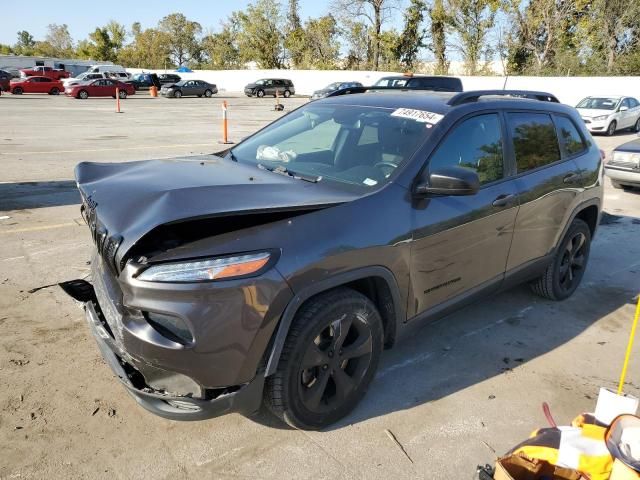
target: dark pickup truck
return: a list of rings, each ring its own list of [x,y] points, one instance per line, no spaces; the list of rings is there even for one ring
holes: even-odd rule
[[[157,75],[153,73],[144,73],[140,74],[134,75],[132,79],[125,82],[133,85],[136,91],[141,90],[149,90],[154,85],[159,91],[161,87],[161,83]]]

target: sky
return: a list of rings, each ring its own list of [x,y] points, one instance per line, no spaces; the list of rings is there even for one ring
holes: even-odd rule
[[[177,12],[182,13],[188,18],[201,24],[205,32],[209,30],[218,31],[221,21],[225,20],[232,11],[244,9],[251,2],[247,0],[181,0],[177,1],[155,0],[148,2],[137,0],[130,1],[114,0],[109,2],[95,1],[65,0],[53,8],[51,0],[29,0],[26,5],[16,1],[7,1],[0,10],[0,43],[12,45],[16,42],[18,30],[27,30],[37,41],[44,38],[48,23],[67,24],[70,32],[75,41],[84,39],[98,26],[102,26],[112,19],[124,24],[129,29],[132,23],[139,21],[144,28],[155,27],[158,21],[167,14]],[[329,0],[300,0],[301,16],[303,20],[309,17],[321,16],[329,11]],[[286,0],[280,2],[286,6]]]

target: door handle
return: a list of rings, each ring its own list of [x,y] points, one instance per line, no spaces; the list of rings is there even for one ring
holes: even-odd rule
[[[578,181],[580,179],[581,175],[576,173],[570,173],[563,178],[563,183],[568,184],[574,183]]]
[[[515,195],[513,194],[500,194],[492,203],[492,205],[496,207],[502,207],[511,205],[515,199]]]

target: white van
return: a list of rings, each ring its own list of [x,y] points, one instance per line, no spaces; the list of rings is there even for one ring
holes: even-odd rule
[[[94,65],[90,66],[87,72],[92,73],[104,73],[106,72],[111,73],[116,73],[118,74],[122,73],[126,74],[125,68],[119,65]]]

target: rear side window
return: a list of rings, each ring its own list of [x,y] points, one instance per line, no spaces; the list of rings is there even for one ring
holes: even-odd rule
[[[538,168],[557,161],[561,159],[558,141],[554,125],[549,114],[535,113],[509,113],[507,116],[513,141],[518,173]]]
[[[473,170],[478,174],[481,184],[485,184],[501,179],[503,175],[503,163],[502,132],[500,120],[497,113],[476,116],[463,121],[448,135],[431,158],[428,170],[432,172],[443,167],[459,166]]]
[[[555,116],[554,118],[557,128],[559,139],[565,156],[570,156],[578,154],[586,150],[587,146],[578,131],[574,123],[569,118],[562,116]]]

